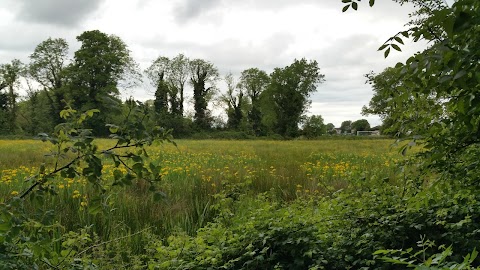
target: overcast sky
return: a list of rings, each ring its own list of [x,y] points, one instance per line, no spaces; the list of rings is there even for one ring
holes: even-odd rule
[[[148,67],[153,60],[159,56],[174,57],[181,52],[190,58],[201,58],[212,62],[217,66],[222,76],[229,72],[238,76],[242,70],[253,67],[262,69],[269,73],[276,67],[283,67],[292,63],[294,59],[304,58],[317,61],[326,80],[312,97],[312,104],[309,114],[321,114],[325,120],[339,126],[342,121],[367,118],[373,126],[381,123],[376,116],[364,117],[360,114],[362,106],[368,104],[372,94],[370,86],[365,84],[364,74],[370,71],[380,72],[385,68],[405,59],[423,47],[419,44],[407,45],[402,53],[393,52],[387,60],[377,49],[388,38],[404,28],[412,8],[408,6],[400,6],[392,1],[378,0],[374,8],[369,8],[365,2],[357,12],[341,12],[343,5],[339,0],[153,0],[0,0],[0,63],[6,63],[17,58],[28,64],[28,57],[39,43],[49,38],[64,38],[69,42],[71,55],[81,45],[74,39],[84,31],[97,29],[108,34],[114,34],[123,39],[142,69]],[[135,89],[126,91],[123,95],[131,95],[140,100],[152,99],[152,89]]]

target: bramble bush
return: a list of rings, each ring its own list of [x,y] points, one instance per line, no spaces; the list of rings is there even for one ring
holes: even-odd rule
[[[418,240],[425,239],[442,247],[449,246],[456,254],[449,254],[449,264],[461,263],[464,259],[459,254],[468,254],[480,244],[480,216],[477,210],[480,205],[480,197],[474,192],[451,187],[430,187],[423,192],[404,194],[402,188],[384,182],[369,190],[358,194],[356,186],[337,192],[331,198],[310,196],[299,199],[292,203],[280,203],[271,199],[275,194],[267,193],[254,199],[243,199],[236,201],[221,202],[225,215],[219,214],[220,218],[201,229],[196,236],[188,236],[184,234],[172,235],[166,243],[159,241],[152,242],[149,250],[152,258],[149,264],[150,269],[404,269],[404,265],[393,265],[391,260],[382,260],[379,251],[389,252],[407,250],[414,253],[421,251],[426,258],[438,256],[433,249],[425,250],[417,246]],[[475,266],[474,259],[468,262]]]

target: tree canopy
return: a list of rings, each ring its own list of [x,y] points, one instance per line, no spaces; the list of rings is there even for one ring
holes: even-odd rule
[[[69,97],[73,102],[73,106],[82,110],[86,110],[96,108],[106,114],[95,115],[89,122],[97,134],[106,134],[106,116],[108,112],[118,110],[120,92],[118,87],[121,80],[126,79],[129,74],[135,73],[136,64],[132,58],[126,44],[119,37],[112,35],[108,35],[97,30],[87,31],[78,36],[76,39],[82,43],[80,49],[75,52],[74,61],[69,67],[68,73],[69,79]]]
[[[0,65],[0,91],[4,90],[5,88],[5,92],[0,92],[0,106],[3,112],[0,112],[0,116],[3,116],[0,122],[2,124],[2,128],[0,128],[0,132],[5,133],[13,133],[16,129],[16,120],[18,107],[17,103],[18,93],[18,88],[20,84],[20,79],[24,70],[24,65],[19,59],[15,59],[10,62],[12,63],[4,64]]]
[[[266,72],[257,68],[250,68],[243,71],[242,72],[240,77],[239,86],[246,94],[249,98],[251,103],[251,108],[248,113],[248,118],[252,127],[253,131],[257,136],[262,134],[264,128],[262,122],[262,116],[260,100],[261,95],[265,90],[270,82],[270,78]]]
[[[210,113],[207,108],[208,102],[213,96],[216,90],[216,83],[219,79],[219,73],[217,68],[211,63],[202,59],[195,59],[190,62],[189,68],[190,70],[190,82],[193,87],[193,93],[195,113],[194,121],[198,128],[207,129],[211,127],[211,118]]]
[[[68,63],[69,65],[68,53],[69,46],[66,40],[60,38],[56,39],[49,38],[38,45],[30,56],[30,63],[28,66],[28,70],[29,76],[42,86],[45,94],[48,99],[49,104],[53,117],[52,117],[55,124],[59,124],[61,121],[59,114],[66,104],[64,103],[65,99],[65,85],[67,82],[67,75],[66,70]]]
[[[368,121],[369,120],[364,119],[360,119],[351,123],[351,128],[356,131],[368,131],[370,129],[370,125]]]
[[[317,90],[317,85],[324,81],[324,75],[320,73],[320,69],[316,61],[307,61],[305,58],[300,60],[296,60],[290,65],[284,68],[276,68],[271,75],[271,82],[267,93],[273,102],[277,121],[275,125],[276,131],[283,136],[288,137],[294,137],[298,135],[298,126],[302,115],[306,110],[310,104],[309,95]]]
[[[400,120],[396,128],[400,134],[412,134],[413,143],[423,142],[427,150],[423,155],[432,166],[449,175],[465,175],[464,181],[477,174],[469,170],[463,170],[476,163],[471,158],[471,154],[478,151],[480,139],[480,51],[476,48],[480,48],[480,2],[475,0],[457,0],[450,6],[444,1],[397,1],[401,2],[410,2],[420,7],[409,24],[408,29],[399,32],[378,49],[383,50],[386,57],[391,49],[400,50],[404,38],[411,38],[415,41],[422,40],[429,42],[430,46],[425,50],[412,56],[404,63],[399,63],[392,69],[372,78],[376,94],[370,106],[370,112],[377,112],[385,117]],[[344,10],[349,8],[358,9],[358,1],[347,1]],[[374,1],[369,1],[372,6]],[[377,101],[383,99],[382,103]]]

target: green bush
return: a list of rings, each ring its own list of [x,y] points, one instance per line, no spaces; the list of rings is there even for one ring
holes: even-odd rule
[[[151,250],[155,258],[150,263],[151,268],[168,269],[361,269],[403,269],[404,265],[394,265],[378,259],[374,253],[378,250],[400,250],[418,246],[417,242],[423,237],[441,246],[450,246],[457,252],[449,257],[452,263],[461,263],[464,259],[457,254],[467,254],[480,245],[480,213],[475,209],[480,209],[480,197],[470,190],[451,191],[446,187],[430,187],[424,192],[406,196],[401,188],[387,184],[383,184],[371,190],[359,193],[347,190],[334,194],[332,198],[318,198],[300,199],[286,205],[269,201],[265,194],[254,200],[243,198],[236,202],[231,203],[228,213],[202,229],[193,238],[182,234],[170,237],[166,243],[157,242],[152,244]],[[436,250],[426,250],[425,256],[435,256]],[[225,209],[227,204],[223,204],[221,209]]]
[[[322,264],[322,243],[318,235],[318,228],[313,219],[301,214],[304,210],[297,204],[283,206],[276,203],[266,202],[263,197],[253,201],[240,203],[248,206],[243,205],[244,210],[234,214],[229,222],[219,221],[210,224],[199,231],[196,237],[188,237],[183,234],[170,237],[165,245],[159,242],[153,243],[151,250],[154,254],[155,259],[150,262],[150,269],[302,269],[308,269]]]

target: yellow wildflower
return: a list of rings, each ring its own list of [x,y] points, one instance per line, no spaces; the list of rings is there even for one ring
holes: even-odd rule
[[[78,190],[74,190],[72,197],[72,198],[77,199],[75,198],[80,198],[81,196],[80,192]]]

